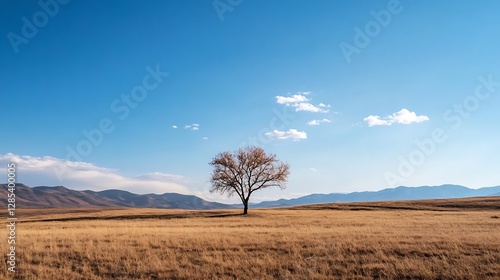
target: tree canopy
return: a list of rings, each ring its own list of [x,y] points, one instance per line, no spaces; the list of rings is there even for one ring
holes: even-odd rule
[[[237,194],[243,203],[244,209],[243,214],[247,214],[249,200],[252,193],[258,190],[271,187],[278,187],[285,190],[287,180],[289,173],[289,164],[278,160],[275,154],[267,154],[262,147],[246,147],[233,152],[222,152],[216,155],[209,164],[214,167],[211,177],[211,181],[212,187],[209,192],[218,192],[230,196]]]

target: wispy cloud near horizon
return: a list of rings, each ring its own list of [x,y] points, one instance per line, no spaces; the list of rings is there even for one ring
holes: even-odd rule
[[[109,189],[120,189],[140,194],[151,193],[162,194],[168,192],[174,192],[184,194],[193,194],[185,185],[187,179],[182,176],[157,172],[143,174],[133,177],[128,177],[120,174],[118,170],[109,168],[101,167],[85,162],[68,161],[63,159],[47,156],[42,157],[22,156],[8,153],[4,155],[0,155],[0,166],[7,166],[8,163],[13,162],[17,164],[17,173],[18,183],[23,183],[30,186],[63,186],[77,190],[92,190],[97,191]],[[57,170],[64,170],[64,174],[60,180],[56,174]],[[0,168],[0,170],[5,170],[5,168]]]

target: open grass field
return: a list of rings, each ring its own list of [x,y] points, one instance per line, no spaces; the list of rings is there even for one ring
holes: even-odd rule
[[[250,209],[248,216],[238,215],[242,210],[198,211],[144,209],[32,209],[18,210],[19,220],[17,227],[17,273],[8,273],[5,262],[1,265],[0,278],[5,279],[500,279],[500,197],[471,199],[373,203],[352,203],[315,205],[284,209]],[[0,248],[1,252],[7,252],[7,243],[4,238]]]

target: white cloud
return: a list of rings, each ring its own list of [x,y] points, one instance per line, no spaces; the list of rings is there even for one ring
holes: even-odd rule
[[[318,113],[316,112],[327,113],[328,111],[329,110],[325,110],[315,106],[310,103],[298,103],[291,105],[296,108],[294,109],[298,112],[299,111],[304,111]]]
[[[393,114],[394,115],[389,116],[389,120],[390,120],[395,123],[404,124],[419,123],[424,121],[428,121],[429,119],[428,117],[423,115],[419,116],[417,116],[415,112],[411,112],[404,108],[398,112]]]
[[[208,137],[202,137],[202,140],[208,140]]]
[[[329,108],[331,106],[321,103],[317,106],[310,103],[310,99],[305,96],[311,94],[309,92],[299,92],[291,97],[279,96],[275,96],[277,103],[283,105],[295,107],[296,112],[302,111],[318,113],[319,112],[323,113],[327,113],[329,111],[319,107]]]
[[[323,123],[328,123],[332,122],[330,120],[325,118],[326,119],[316,120],[312,120],[307,123],[307,125],[315,126],[320,124]]]
[[[184,129],[196,130],[199,130],[200,129],[200,125],[196,123],[190,125],[186,125],[185,124]]]
[[[303,139],[307,139],[307,135],[306,132],[297,131],[296,129],[289,129],[288,131],[284,131],[274,130],[271,132],[264,133],[266,137],[273,139],[277,139],[281,140],[288,139],[292,139],[295,141],[301,140]]]
[[[373,126],[377,126],[381,125],[388,126],[392,124],[390,121],[381,119],[380,116],[375,115],[371,115],[363,119],[370,127]]]
[[[305,102],[309,101],[308,98],[303,95],[299,94],[296,94],[291,97],[277,96],[275,97],[278,104],[291,104],[296,103]],[[307,94],[309,94],[308,92]]]
[[[135,177],[133,177],[137,179],[154,180],[164,182],[177,181],[179,182],[184,180],[184,177],[179,175],[167,174],[159,172],[151,172],[153,173],[149,173],[143,174]]]
[[[417,116],[415,112],[412,112],[404,108],[399,111],[383,118],[379,116],[375,115],[371,115],[365,118],[364,117],[364,121],[368,123],[369,126],[378,126],[380,125],[385,126],[389,126],[395,123],[398,124],[406,124],[419,123],[424,121],[428,121],[429,119],[428,117],[423,115]]]
[[[90,163],[84,162],[67,161],[63,159],[47,156],[42,157],[20,156],[9,153],[4,155],[0,155],[0,166],[6,166],[10,162],[16,163],[17,169],[17,182],[32,186],[57,186],[61,185],[76,190],[92,190],[96,191],[108,189],[119,189],[141,194],[146,193],[155,193],[160,194],[168,192],[173,192],[185,194],[191,193],[184,184],[188,181],[183,176],[161,173],[157,172],[144,174],[136,177],[129,177],[121,175],[117,170],[108,168],[100,167]],[[0,172],[5,173],[5,168],[0,168]]]
[[[178,127],[175,125],[173,125],[172,128],[176,129]]]
[[[311,172],[316,173],[317,171],[317,169],[315,168],[311,168],[313,167],[309,168],[309,169]]]

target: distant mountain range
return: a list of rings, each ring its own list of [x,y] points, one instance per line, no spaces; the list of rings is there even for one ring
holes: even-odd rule
[[[121,190],[87,191],[80,191],[68,189],[62,186],[50,187],[45,186],[31,187],[21,184],[16,184],[16,207],[24,208],[69,207],[73,208],[96,207],[125,207],[179,209],[219,209],[240,208],[238,204],[231,205],[207,201],[192,195],[184,195],[175,193],[155,194],[136,194]],[[356,192],[345,194],[336,193],[326,194],[313,194],[293,199],[282,199],[274,201],[268,201],[252,204],[251,208],[260,208],[290,206],[323,203],[375,201],[402,200],[459,198],[483,196],[500,196],[500,186],[472,189],[457,185],[443,185],[441,186],[400,187],[376,191]],[[6,207],[7,201],[7,187],[4,183],[0,185],[0,207]]]
[[[409,187],[400,186],[400,187],[385,189],[378,191],[355,192],[346,194],[337,193],[325,194],[313,194],[293,199],[282,199],[274,201],[267,201],[251,205],[255,208],[272,207],[291,206],[322,203],[349,202],[383,201],[396,200],[408,200],[431,199],[461,198],[483,196],[500,196],[500,186],[479,188],[480,189],[472,189],[458,185],[444,185],[440,186],[431,186]]]
[[[88,191],[80,191],[68,189],[62,186],[51,187],[43,186],[34,187],[32,188],[22,184],[17,184],[15,192],[16,196],[16,207],[21,208],[68,207],[73,208],[96,207],[126,207],[149,208],[184,209],[222,209],[233,208],[236,206],[207,201],[192,195],[185,195],[174,193],[167,193],[159,195],[155,194],[144,194],[140,195],[121,190]],[[4,183],[0,190],[0,196],[6,199],[0,199],[0,205],[6,208],[7,200],[7,189]]]

